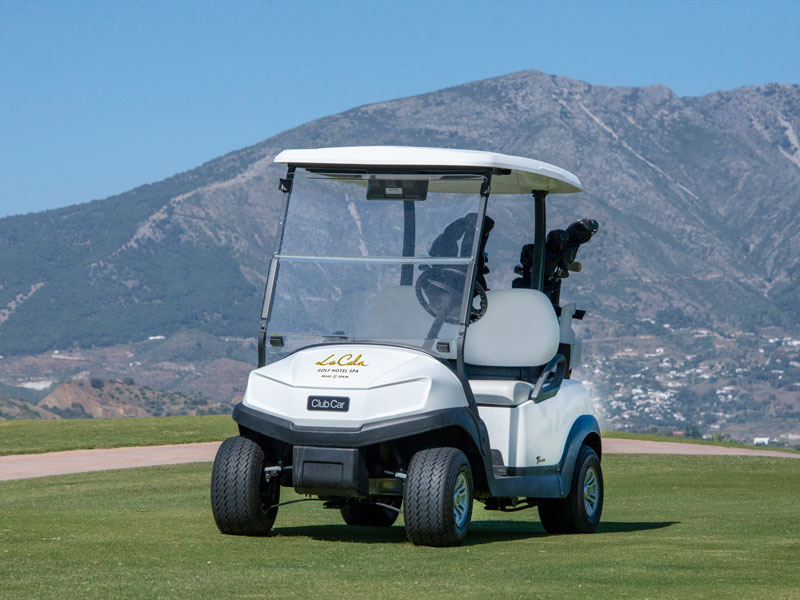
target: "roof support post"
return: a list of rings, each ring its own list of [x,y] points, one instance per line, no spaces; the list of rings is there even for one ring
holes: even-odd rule
[[[266,336],[267,324],[271,311],[273,291],[279,263],[276,257],[282,247],[284,230],[296,169],[296,165],[288,165],[286,177],[280,179],[279,189],[283,194],[283,199],[279,217],[277,250],[273,255],[267,277],[257,344],[257,363],[258,369],[266,365]]]
[[[487,429],[479,414],[478,407],[467,376],[464,358],[464,346],[466,330],[469,323],[477,272],[477,255],[483,231],[483,222],[487,207],[493,174],[492,170],[487,170],[480,191],[480,200],[477,215],[470,262],[466,274],[469,284],[465,286],[459,330],[456,352],[456,372],[464,391],[470,411],[473,417],[480,436],[480,451],[482,455],[487,456],[490,449]]]
[[[546,210],[545,199],[548,192],[544,190],[533,190],[532,192],[535,202],[535,229],[534,246],[532,287],[543,292],[545,259],[546,231]]]
[[[415,254],[416,236],[415,231],[415,206],[414,201],[403,201],[404,219],[403,257],[413,257]],[[406,286],[410,286],[413,284],[414,264],[403,264],[401,268],[401,285]]]

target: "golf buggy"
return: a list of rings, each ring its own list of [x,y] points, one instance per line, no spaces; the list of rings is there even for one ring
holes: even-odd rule
[[[551,533],[591,533],[597,528],[603,505],[600,432],[584,385],[569,378],[582,356],[571,322],[584,316],[573,304],[559,305],[561,280],[581,267],[575,260],[578,247],[597,231],[597,222],[585,219],[546,235],[545,196],[580,192],[580,182],[572,173],[536,160],[488,152],[408,147],[354,147],[282,151],[274,160],[288,168],[279,185],[284,198],[277,228],[279,249],[270,262],[258,341],[258,368],[250,374],[244,398],[232,411],[240,434],[223,442],[214,461],[210,497],[215,521],[224,534],[265,535],[273,528],[283,486],[338,510],[348,525],[391,527],[402,508],[407,536],[415,545],[448,546],[460,544],[467,535],[475,499],[488,510],[511,511],[537,506],[544,529]]]

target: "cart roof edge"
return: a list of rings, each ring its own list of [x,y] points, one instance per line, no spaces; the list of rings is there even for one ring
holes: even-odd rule
[[[470,167],[509,170],[509,174],[495,174],[492,179],[492,194],[528,194],[535,189],[559,194],[581,192],[582,186],[577,176],[562,168],[534,159],[493,152],[471,150],[404,146],[354,146],[307,149],[289,149],[281,151],[274,159],[274,163],[304,166],[356,166],[433,167]]]

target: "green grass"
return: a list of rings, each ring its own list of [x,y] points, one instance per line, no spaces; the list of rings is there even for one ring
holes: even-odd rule
[[[170,444],[222,440],[237,433],[237,427],[229,415],[199,416],[144,418],[0,421],[0,455],[35,453],[79,449],[106,448],[130,446]]]
[[[237,433],[237,428],[229,415],[202,416],[107,419],[41,420],[0,421],[0,455],[48,452],[77,449],[108,448],[128,446],[174,444],[205,441],[219,441]],[[755,447],[730,442],[716,443],[707,441],[650,434],[613,431],[603,431],[603,437],[717,445],[746,448]],[[765,449],[793,452],[790,450],[770,447]]]
[[[437,550],[407,543],[401,525],[383,530],[347,527],[336,513],[311,502],[281,508],[273,536],[264,539],[223,536],[216,529],[210,513],[208,491],[210,464],[201,464],[106,472],[0,483],[0,598],[37,598],[344,598],[352,599],[455,598],[800,598],[800,503],[800,463],[778,458],[617,455],[605,458],[606,503],[600,532],[589,536],[545,536],[534,510],[506,515],[477,508],[467,546]]]

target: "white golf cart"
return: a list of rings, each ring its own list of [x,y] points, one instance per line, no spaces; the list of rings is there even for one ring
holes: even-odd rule
[[[568,378],[582,355],[571,322],[584,316],[573,304],[559,306],[560,280],[580,268],[574,253],[598,229],[595,221],[583,220],[545,236],[545,196],[580,192],[580,182],[573,174],[539,161],[489,152],[407,147],[354,147],[283,151],[274,160],[288,168],[279,185],[284,199],[278,227],[279,249],[270,262],[258,348],[259,367],[250,374],[244,398],[232,412],[241,435],[225,440],[215,457],[211,485],[212,510],[219,529],[227,534],[266,535],[274,525],[282,485],[338,509],[349,525],[391,526],[402,508],[407,535],[414,544],[445,546],[461,544],[468,531],[475,499],[489,510],[510,511],[537,506],[544,528],[551,533],[594,532],[603,506],[600,431],[583,384]],[[488,278],[487,250],[494,227],[498,255],[514,262]]]

